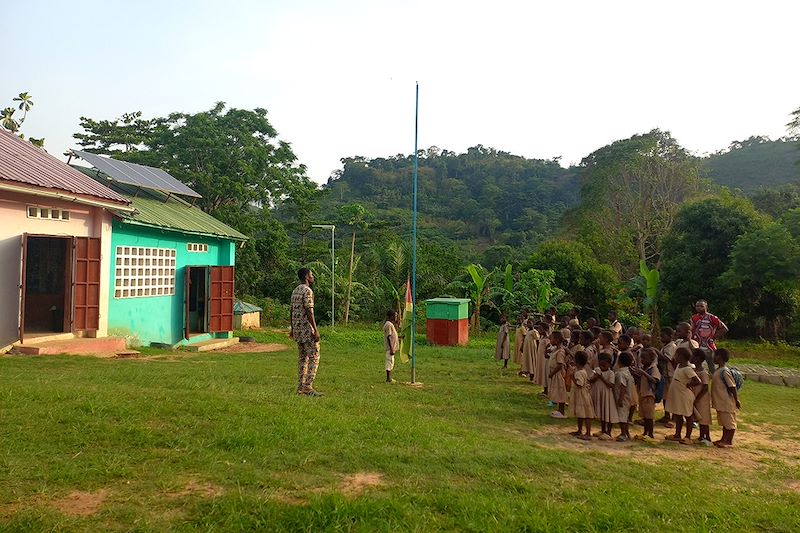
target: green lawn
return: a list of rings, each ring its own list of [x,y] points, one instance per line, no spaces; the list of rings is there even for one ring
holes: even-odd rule
[[[800,523],[800,390],[747,382],[735,450],[725,450],[660,442],[655,444],[580,442],[567,436],[574,422],[551,420],[536,388],[492,360],[492,338],[483,338],[468,348],[419,348],[418,387],[383,384],[380,329],[324,331],[321,369],[315,386],[326,395],[319,399],[295,396],[296,362],[294,350],[261,354],[156,354],[137,360],[116,360],[81,357],[0,358],[0,530],[25,531],[175,530],[232,531],[623,531],[799,531]],[[259,340],[286,343],[286,335],[264,333]],[[397,380],[408,381],[408,365],[398,365]]]
[[[719,342],[719,347],[723,347],[729,349],[731,353],[739,362],[760,364],[778,367],[791,368],[800,368],[800,347],[783,343],[758,342],[738,340],[724,340]]]

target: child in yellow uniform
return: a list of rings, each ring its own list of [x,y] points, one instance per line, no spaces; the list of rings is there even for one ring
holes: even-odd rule
[[[567,399],[566,383],[565,379],[566,369],[566,358],[563,346],[564,339],[560,331],[555,331],[550,334],[550,343],[554,351],[550,354],[549,371],[549,375],[548,396],[551,402],[557,405],[557,410],[551,413],[552,418],[565,418],[564,412]]]
[[[579,342],[576,346],[576,351],[584,351],[587,356],[587,370],[590,371],[598,367],[597,352],[594,342],[594,337],[591,331],[586,330],[580,332],[578,335]]]
[[[521,370],[520,374],[529,376],[530,381],[534,381],[535,371],[535,359],[539,335],[535,329],[532,320],[528,318],[526,325],[526,331],[523,343],[522,356],[520,362]]]
[[[698,348],[693,350],[691,363],[695,366],[695,371],[702,385],[693,387],[693,391],[695,395],[693,417],[693,421],[699,425],[699,436],[698,441],[707,446],[712,446],[710,435],[711,413],[711,396],[709,392],[710,376],[704,365],[705,361],[705,352]]]
[[[615,373],[614,389],[617,409],[620,427],[620,435],[615,439],[619,442],[624,442],[630,439],[629,426],[629,420],[632,398],[634,397],[636,386],[632,375],[629,369],[633,361],[632,355],[627,351],[621,353],[618,357],[619,370]]]
[[[714,363],[717,367],[712,378],[712,402],[717,414],[717,421],[723,428],[723,435],[721,439],[714,442],[715,447],[728,448],[733,446],[733,438],[737,428],[736,411],[741,409],[741,404],[738,398],[738,394],[734,378],[727,366],[730,357],[727,349],[718,349],[714,356]]]
[[[506,315],[502,315],[500,319],[501,325],[497,335],[495,359],[498,360],[503,360],[504,363],[503,368],[507,368],[510,355],[509,326]]]
[[[641,353],[641,364],[642,368],[631,367],[631,371],[638,380],[639,400],[639,411],[644,423],[644,431],[642,435],[635,438],[654,438],[655,392],[657,386],[661,379],[661,376],[656,364],[657,352],[654,348],[644,348]]]
[[[591,385],[589,378],[586,352],[579,351],[574,355],[574,359],[576,367],[571,388],[571,395],[570,406],[572,415],[577,418],[577,431],[571,434],[583,440],[591,440],[591,422],[595,415],[591,394]],[[582,434],[582,429],[585,424],[585,434]]]
[[[394,382],[391,375],[394,365],[394,357],[399,348],[399,340],[395,325],[397,321],[397,313],[393,310],[388,310],[386,320],[383,329],[385,360],[386,383],[390,383]]]
[[[611,433],[613,423],[619,422],[613,391],[614,383],[614,372],[611,368],[611,356],[605,352],[601,352],[598,357],[598,368],[595,369],[589,379],[592,386],[591,391],[592,400],[596,418],[601,421],[601,433],[595,436],[602,440],[612,440]]]
[[[687,426],[687,433],[689,433],[692,426],[692,416],[694,409],[694,402],[695,398],[692,387],[702,384],[695,371],[689,364],[691,353],[687,348],[682,347],[675,350],[674,360],[677,364],[667,397],[666,408],[673,416],[675,427],[675,434],[671,436],[667,434],[666,439],[679,442],[683,444],[689,443],[681,437],[681,431],[685,422]]]
[[[675,427],[671,420],[671,414],[666,408],[666,400],[672,378],[674,374],[673,358],[676,347],[675,341],[673,340],[674,332],[672,328],[666,327],[661,329],[661,339],[662,347],[659,356],[659,370],[665,378],[665,384],[662,402],[663,402],[665,410],[664,416],[657,422],[663,423],[665,427],[670,428]]]
[[[521,313],[518,317],[518,325],[515,331],[515,342],[514,351],[512,357],[513,361],[517,364],[521,363],[523,345],[525,334],[528,332],[525,324],[526,317]]]
[[[547,361],[546,357],[549,341],[545,325],[541,323],[535,325],[539,338],[535,345],[534,362],[534,382],[538,385],[542,386],[545,392],[540,393],[546,397],[546,390],[548,386],[548,378],[546,365]]]

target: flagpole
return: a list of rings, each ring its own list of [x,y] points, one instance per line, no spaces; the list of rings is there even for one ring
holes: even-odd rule
[[[412,313],[411,342],[411,384],[416,383],[415,352],[416,320],[416,277],[417,255],[417,191],[418,169],[418,120],[419,98],[419,85],[417,81],[416,86],[415,115],[414,165],[413,174],[413,187],[412,200],[413,204],[412,213],[412,304],[413,302]]]

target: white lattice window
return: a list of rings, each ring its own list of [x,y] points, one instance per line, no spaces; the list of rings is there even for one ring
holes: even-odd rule
[[[208,252],[208,244],[194,243],[187,243],[187,252],[198,252],[203,253]]]
[[[66,221],[70,219],[70,211],[61,209],[37,206],[27,206],[27,218],[35,218],[53,220],[59,220]]]
[[[147,297],[154,296],[167,296],[175,294],[176,249],[123,246],[117,246],[115,264],[115,285],[114,294],[115,298]]]

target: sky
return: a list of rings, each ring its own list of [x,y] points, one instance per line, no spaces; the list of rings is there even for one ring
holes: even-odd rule
[[[753,135],[784,136],[790,113],[800,106],[800,71],[797,64],[799,1],[560,1],[380,1],[335,0],[251,1],[177,0],[31,1],[19,5],[3,0],[4,41],[0,51],[0,107],[24,90],[33,95],[35,104],[21,131],[29,136],[46,138],[46,150],[58,156],[77,145],[71,135],[79,130],[79,118],[115,119],[125,112],[140,111],[147,117],[211,109],[217,100],[238,108],[265,107],[282,140],[288,141],[314,181],[323,184],[346,156],[378,157],[414,153],[414,83],[420,84],[419,148],[433,146],[459,152],[479,144],[531,158],[557,158],[569,165],[608,143],[656,128],[669,130],[683,146],[698,154],[712,152]]]

